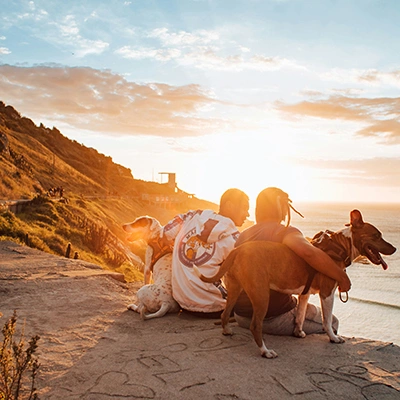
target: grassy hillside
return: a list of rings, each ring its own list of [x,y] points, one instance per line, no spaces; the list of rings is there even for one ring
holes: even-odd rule
[[[175,190],[166,184],[161,184],[134,179],[130,170],[113,162],[111,157],[108,157],[67,138],[56,128],[48,129],[41,124],[38,126],[29,119],[22,116],[12,107],[0,102],[0,201],[22,199],[34,200],[28,203],[16,214],[11,212],[3,205],[0,209],[0,239],[10,239],[24,243],[47,252],[64,256],[70,243],[71,249],[70,258],[75,254],[81,259],[99,264],[106,268],[123,272],[130,281],[141,277],[138,271],[144,252],[143,244],[127,244],[121,225],[143,215],[155,216],[163,225],[175,215],[191,209],[205,208],[218,209],[215,204],[189,196],[183,191],[179,190],[180,202],[166,208],[164,204],[145,201],[143,195],[175,195]],[[55,196],[50,196],[49,189],[63,187],[62,197],[58,192]]]

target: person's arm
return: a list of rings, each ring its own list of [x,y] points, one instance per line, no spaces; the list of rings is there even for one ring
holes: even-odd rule
[[[180,214],[176,216],[163,227],[163,236],[168,240],[172,242],[174,242],[174,241],[182,226],[184,221],[183,215]]]
[[[168,240],[173,242],[180,231],[180,230],[187,219],[190,219],[195,215],[202,212],[199,210],[195,210],[197,211],[188,211],[187,213],[183,214],[179,214],[177,215],[163,227],[163,236]]]
[[[340,268],[326,253],[314,246],[303,236],[301,232],[294,232],[284,237],[282,243],[286,245],[299,256],[305,260],[309,265],[318,271],[337,281],[339,286],[339,290],[345,292],[350,290],[351,286],[351,282],[345,271]]]

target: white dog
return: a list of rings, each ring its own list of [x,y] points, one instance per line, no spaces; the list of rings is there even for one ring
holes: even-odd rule
[[[172,296],[171,274],[172,254],[172,248],[171,244],[164,240],[162,233],[163,229],[160,223],[155,218],[144,216],[138,218],[134,221],[123,225],[123,229],[130,234],[127,240],[132,242],[141,239],[147,243],[147,247],[145,257],[144,280],[145,285],[140,288],[137,293],[137,304],[130,304],[127,308],[139,313],[142,319],[149,319],[163,316],[169,312],[179,312],[179,306]],[[151,274],[153,277],[153,284],[150,284]]]

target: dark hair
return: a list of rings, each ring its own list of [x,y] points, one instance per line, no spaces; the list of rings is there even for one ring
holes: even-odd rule
[[[240,190],[235,188],[233,188],[226,190],[222,195],[220,201],[220,208],[223,208],[225,204],[229,201],[236,204],[239,204],[244,201],[249,201],[247,194]]]
[[[280,189],[275,187],[270,187],[261,191],[258,196],[256,202],[256,211],[255,209],[256,221],[257,223],[267,221],[272,221],[279,222],[283,221],[287,218],[286,226],[289,226],[291,217],[290,209],[292,209],[301,216],[304,217],[296,210],[295,210],[291,204],[291,201],[287,193]]]

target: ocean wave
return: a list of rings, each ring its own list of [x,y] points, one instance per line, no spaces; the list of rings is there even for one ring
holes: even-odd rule
[[[396,304],[387,303],[380,301],[368,299],[359,298],[355,297],[351,297],[349,300],[358,302],[368,304],[376,305],[389,308],[400,309],[400,305]]]

